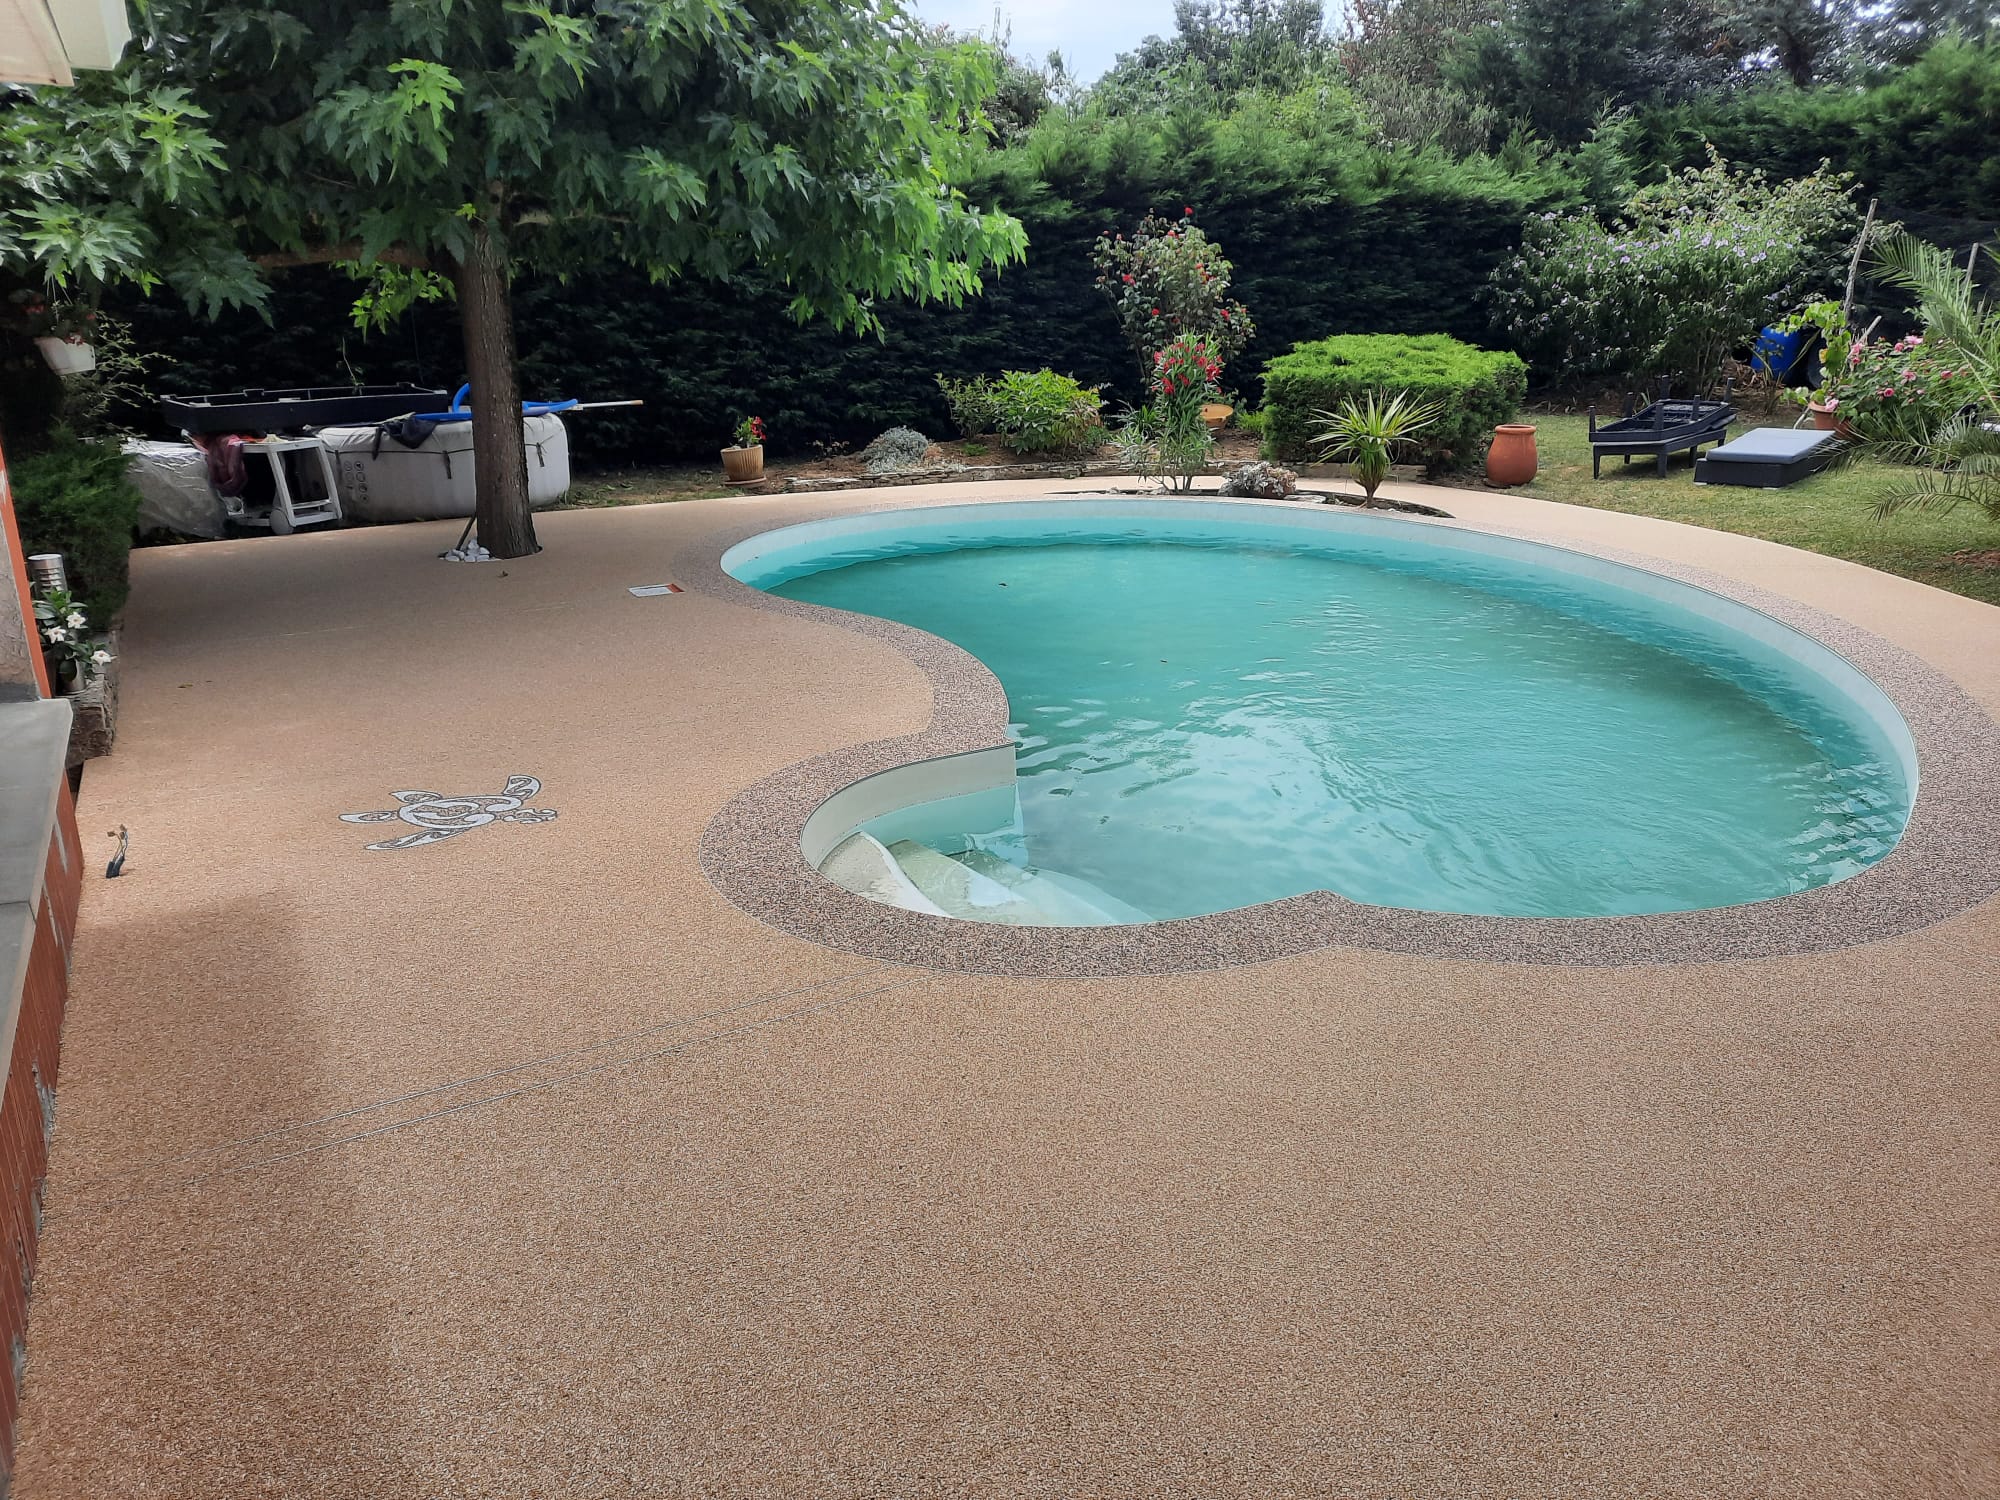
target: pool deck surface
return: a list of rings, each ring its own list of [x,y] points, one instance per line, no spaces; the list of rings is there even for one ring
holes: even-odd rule
[[[438,562],[458,522],[145,550],[135,555],[118,752],[86,773],[79,823],[100,864],[120,823],[134,840],[123,878],[87,877],[29,1337],[17,1500],[87,1497],[1366,1497],[1370,1500],[2000,1496],[2000,899],[1897,936],[1830,952],[1699,964],[1524,965],[1344,948],[1170,976],[993,977],[870,958],[765,925],[726,901],[699,868],[703,830],[744,789],[798,761],[925,728],[931,679],[882,640],[698,592],[635,599],[708,535],[913,499],[906,492],[732,499],[542,516],[539,557],[473,566]],[[1834,560],[1732,535],[1508,496],[1420,490],[1463,521],[1632,552],[1736,579],[1839,616],[1919,657],[2000,714],[2000,610]],[[493,822],[420,848],[369,851],[410,824],[342,822],[408,791],[497,796],[512,775],[538,777],[546,822]],[[1077,483],[927,489],[923,502],[1083,490]]]

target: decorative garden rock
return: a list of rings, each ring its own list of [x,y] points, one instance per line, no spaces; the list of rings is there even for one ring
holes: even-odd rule
[[[1296,472],[1262,461],[1243,464],[1227,476],[1219,492],[1224,496],[1273,499],[1289,498],[1297,492],[1297,477]]]

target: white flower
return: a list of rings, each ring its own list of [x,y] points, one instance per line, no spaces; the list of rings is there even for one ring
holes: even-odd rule
[[[70,628],[79,630],[85,628],[87,624],[86,616],[81,612],[72,610],[66,618],[66,625]]]
[[[114,660],[112,654],[107,651],[100,649],[93,653],[90,659],[94,665],[102,666]]]
[[[60,644],[69,641],[69,632],[61,627],[52,627],[46,633],[47,639],[52,643]]]

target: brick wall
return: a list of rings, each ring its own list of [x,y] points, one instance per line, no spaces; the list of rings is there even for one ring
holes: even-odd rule
[[[60,790],[56,829],[51,841],[22,1000],[0,1106],[0,1349],[9,1361],[0,1374],[0,1495],[10,1486],[21,1377],[25,1361],[30,1286],[35,1263],[69,969],[82,877],[82,856],[71,795],[66,784]]]

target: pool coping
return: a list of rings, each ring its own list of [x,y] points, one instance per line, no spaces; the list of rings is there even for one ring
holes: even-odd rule
[[[773,596],[725,574],[720,558],[742,541],[801,522],[773,520],[714,532],[679,552],[675,569],[687,588],[725,602],[794,616],[887,643],[927,675],[933,695],[930,723],[915,733],[834,750],[782,768],[739,793],[710,820],[699,843],[704,876],[735,906],[772,927],[813,942],[885,961],[958,972],[1027,977],[1148,975],[1229,968],[1340,948],[1469,961],[1574,966],[1707,963],[1837,950],[1914,931],[1978,906],[2000,890],[2000,726],[1955,683],[1919,657],[1840,617],[1740,580],[1618,548],[1459,519],[1400,516],[1406,523],[1511,538],[1632,567],[1711,592],[1764,613],[1835,651],[1875,682],[1903,716],[1916,745],[1920,785],[1903,837],[1892,852],[1847,880],[1753,904],[1654,915],[1556,918],[1474,916],[1365,905],[1324,890],[1197,917],[1113,928],[1013,927],[935,916],[878,904],[833,884],[806,863],[799,844],[807,819],[826,798],[861,779],[921,760],[1006,746],[1009,713],[1003,687],[983,663],[956,645],[909,625]],[[1047,495],[889,499],[842,514],[973,505],[989,500],[1033,503],[1126,498],[1079,491]],[[1240,500],[1197,491],[1187,498],[1292,510],[1302,502]]]

